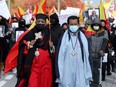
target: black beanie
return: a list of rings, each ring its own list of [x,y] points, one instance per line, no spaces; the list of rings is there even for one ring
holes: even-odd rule
[[[47,18],[48,20],[48,16],[44,14],[37,14],[36,17],[36,19],[42,19],[46,21]]]

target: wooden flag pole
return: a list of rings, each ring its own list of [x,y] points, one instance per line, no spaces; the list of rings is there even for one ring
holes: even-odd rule
[[[58,3],[57,10],[60,15],[60,0],[58,0]]]

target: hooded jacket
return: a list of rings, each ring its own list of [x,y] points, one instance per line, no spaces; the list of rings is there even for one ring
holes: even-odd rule
[[[100,49],[101,50],[103,50],[105,52],[107,46],[108,40],[108,34],[106,30],[103,30],[101,29],[101,22],[99,18],[95,18],[94,21],[93,21],[91,26],[93,30],[93,27],[96,23],[97,24],[100,26],[100,29],[97,31],[95,32],[97,33],[88,38],[89,41],[91,46],[90,48],[91,56],[94,58],[98,58],[102,56],[99,54]]]

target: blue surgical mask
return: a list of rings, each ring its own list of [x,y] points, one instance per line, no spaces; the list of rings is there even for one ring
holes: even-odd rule
[[[79,28],[77,25],[75,26],[69,26],[69,30],[73,33],[77,32],[77,31]]]

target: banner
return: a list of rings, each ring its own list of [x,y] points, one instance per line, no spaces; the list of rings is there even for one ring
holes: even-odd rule
[[[0,15],[1,15],[7,19],[9,19],[11,17],[10,12],[7,5],[5,0],[0,0]]]
[[[61,10],[59,17],[59,21],[61,25],[66,22],[67,22],[67,18],[70,16],[75,15],[75,16],[79,16],[80,9],[79,8],[67,7],[67,9],[65,10]]]

